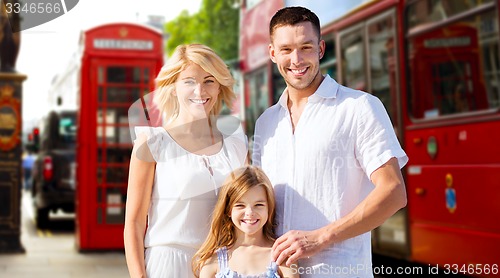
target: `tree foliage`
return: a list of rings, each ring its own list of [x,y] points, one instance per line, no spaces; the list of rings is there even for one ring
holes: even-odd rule
[[[194,42],[198,42],[197,33],[196,31],[198,23],[194,20],[194,16],[190,16],[187,11],[188,10],[183,10],[174,20],[170,21],[165,24],[165,29],[168,36],[167,45],[166,43],[167,53],[170,55],[173,51],[177,45],[187,43]]]
[[[199,43],[204,44],[212,48],[226,61],[238,58],[239,11],[238,0],[202,0],[200,10],[197,14],[190,15],[185,10],[180,13],[178,17],[173,20],[166,23],[165,28],[169,38],[166,45],[169,56],[178,44]]]

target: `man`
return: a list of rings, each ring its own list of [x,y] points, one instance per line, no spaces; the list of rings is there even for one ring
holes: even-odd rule
[[[273,183],[276,192],[277,204],[278,238],[273,247],[273,258],[277,263],[290,265],[300,259],[298,271],[305,277],[372,277],[370,231],[378,226],[406,204],[406,191],[400,168],[404,166],[408,159],[398,142],[389,118],[381,102],[372,95],[341,86],[328,76],[321,76],[319,62],[325,52],[325,43],[320,37],[320,25],[318,17],[306,8],[298,7],[289,7],[280,10],[271,18],[269,52],[271,60],[276,64],[287,85],[277,104],[267,109],[257,120],[254,139],[253,161],[255,165],[261,166]]]

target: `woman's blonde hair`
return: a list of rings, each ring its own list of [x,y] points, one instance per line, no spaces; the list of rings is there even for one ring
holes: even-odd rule
[[[166,121],[167,122],[177,117],[179,110],[179,105],[177,99],[173,94],[175,87],[175,83],[180,73],[188,66],[193,63],[198,65],[205,71],[214,76],[220,85],[220,92],[216,103],[210,113],[213,115],[218,115],[222,108],[223,102],[228,106],[230,106],[235,97],[233,86],[235,82],[227,66],[221,58],[210,48],[201,44],[178,45],[173,54],[162,68],[159,73],[156,79],[156,87],[154,101]]]
[[[247,192],[254,187],[261,186],[265,189],[266,193],[268,208],[268,219],[263,228],[264,237],[272,241],[276,240],[274,231],[275,223],[275,198],[273,188],[271,182],[265,174],[260,168],[253,166],[246,166],[237,169],[232,172],[224,182],[216,204],[214,209],[209,233],[205,241],[194,256],[192,261],[193,271],[197,278],[201,269],[206,262],[211,259],[217,249],[223,247],[231,248],[236,241],[236,229],[230,217],[232,208],[237,201]]]

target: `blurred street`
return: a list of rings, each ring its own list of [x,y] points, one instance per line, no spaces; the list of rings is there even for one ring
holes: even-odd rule
[[[47,277],[56,278],[69,278],[86,277],[101,278],[128,277],[128,273],[123,252],[108,252],[80,253],[76,250],[74,232],[74,215],[59,213],[51,216],[51,220],[48,229],[40,230],[36,229],[33,216],[33,210],[31,204],[31,197],[27,192],[23,192],[22,203],[22,233],[21,240],[26,251],[25,254],[0,254],[0,277],[18,278],[25,277],[32,277],[43,278]]]
[[[123,250],[123,234],[130,162],[133,145],[133,128],[138,125],[161,126],[165,118],[151,93],[158,91],[159,73],[178,44],[200,43],[209,46],[223,59],[234,78],[234,102],[225,104],[221,114],[227,120],[238,118],[234,126],[241,126],[248,140],[250,163],[253,150],[266,145],[255,132],[256,120],[272,105],[278,103],[289,83],[280,65],[269,58],[269,22],[279,9],[292,6],[303,6],[319,16],[320,45],[278,53],[284,61],[297,64],[303,77],[320,73],[335,79],[338,86],[368,93],[376,98],[359,95],[369,109],[354,117],[319,117],[313,109],[300,117],[319,120],[305,125],[312,140],[303,145],[294,141],[294,146],[310,163],[290,169],[290,180],[296,181],[295,168],[303,171],[317,168],[315,162],[325,156],[334,163],[336,173],[361,167],[368,175],[369,164],[375,147],[365,147],[377,141],[377,134],[391,135],[390,145],[400,145],[410,160],[402,169],[407,199],[406,206],[372,232],[372,269],[376,278],[404,275],[408,277],[500,277],[500,222],[493,217],[500,214],[500,157],[493,154],[500,150],[500,97],[500,0],[469,1],[463,0],[360,0],[338,1],[299,0],[184,0],[172,5],[170,1],[146,0],[139,5],[129,0],[60,1],[63,8],[57,2],[36,4],[23,0],[0,0],[0,274],[0,278],[33,277],[129,277]],[[357,99],[349,93],[336,98],[330,107],[340,107]],[[376,134],[362,128],[378,122],[379,116],[384,116],[382,132]],[[331,185],[344,200],[351,194],[325,178],[322,188]],[[314,210],[308,190],[291,190]],[[75,229],[75,214],[49,212],[50,208],[78,212],[79,228]],[[320,194],[324,203],[342,207],[326,195]],[[26,252],[19,254],[5,254],[1,252],[20,249],[19,241]],[[294,155],[290,165],[303,160]],[[318,172],[313,176],[328,177],[326,173]],[[76,242],[87,251],[79,253]],[[13,13],[8,4],[20,8]],[[31,190],[18,194],[19,187]],[[346,140],[338,140],[344,133]]]

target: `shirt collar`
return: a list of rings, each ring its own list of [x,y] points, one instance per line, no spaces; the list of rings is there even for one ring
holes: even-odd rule
[[[311,95],[308,99],[309,102],[318,102],[322,99],[335,98],[337,94],[339,88],[339,84],[332,78],[327,74],[322,82],[318,88],[313,95]],[[283,92],[278,101],[279,104],[287,110],[288,91],[287,87]]]

